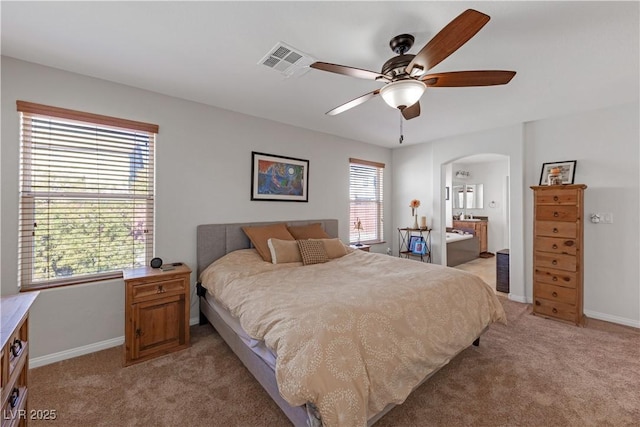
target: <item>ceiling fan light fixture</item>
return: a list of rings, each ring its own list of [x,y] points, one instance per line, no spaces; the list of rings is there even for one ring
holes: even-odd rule
[[[410,79],[406,79],[389,83],[380,89],[380,94],[386,103],[393,108],[406,108],[416,103],[421,97],[426,89],[426,85],[421,81]]]

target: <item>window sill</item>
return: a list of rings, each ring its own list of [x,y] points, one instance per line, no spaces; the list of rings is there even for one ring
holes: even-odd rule
[[[26,286],[20,286],[20,292],[38,291],[62,287],[86,284],[97,282],[123,278],[123,271],[115,271],[115,272],[108,274],[92,277],[88,277],[65,280],[61,280],[44,284],[37,284]]]

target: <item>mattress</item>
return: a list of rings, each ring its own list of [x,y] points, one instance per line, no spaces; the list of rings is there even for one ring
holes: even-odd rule
[[[206,295],[206,301],[218,314],[227,325],[232,329],[251,351],[264,360],[271,369],[275,371],[276,359],[276,355],[269,349],[265,345],[264,341],[251,338],[240,324],[239,320],[226,310],[223,306],[219,304],[211,294],[207,292]]]

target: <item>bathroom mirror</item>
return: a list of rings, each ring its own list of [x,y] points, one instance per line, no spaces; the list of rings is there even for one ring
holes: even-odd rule
[[[483,184],[465,184],[455,183],[452,187],[452,191],[453,209],[483,209]]]

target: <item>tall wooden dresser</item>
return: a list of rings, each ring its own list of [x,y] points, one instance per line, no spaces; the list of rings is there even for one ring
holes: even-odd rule
[[[547,317],[572,322],[579,326],[584,324],[583,305],[583,194],[587,186],[581,184],[577,185],[533,186],[534,196],[534,242],[533,313]]]

